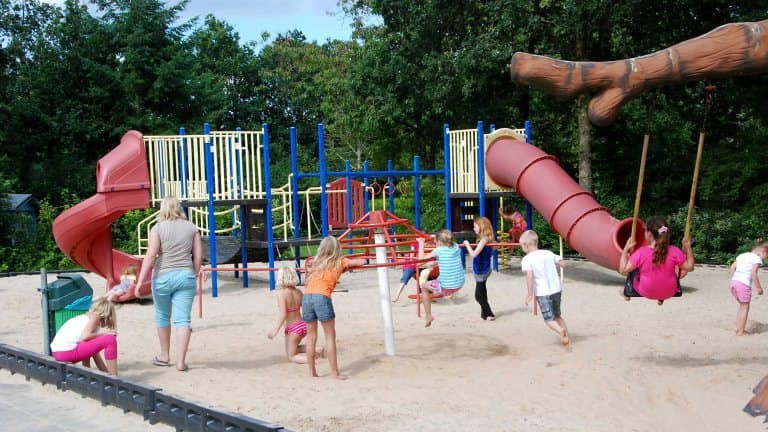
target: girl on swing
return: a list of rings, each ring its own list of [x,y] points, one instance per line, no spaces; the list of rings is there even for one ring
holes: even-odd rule
[[[670,243],[670,236],[668,224],[662,217],[652,217],[646,223],[645,239],[647,244],[638,248],[630,255],[637,243],[632,237],[628,240],[621,254],[619,272],[624,275],[629,275],[627,282],[628,288],[633,289],[639,296],[657,300],[658,304],[662,305],[664,300],[675,295],[678,291],[679,277],[678,271],[691,272],[694,268],[694,256],[689,237],[683,240],[683,251]],[[629,300],[629,292],[624,291],[625,300]]]

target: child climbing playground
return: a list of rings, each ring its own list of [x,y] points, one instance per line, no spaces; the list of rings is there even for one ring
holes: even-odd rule
[[[736,335],[741,336],[745,334],[745,328],[749,312],[752,295],[752,287],[754,287],[758,295],[763,295],[764,291],[758,276],[759,269],[768,255],[768,241],[764,241],[760,239],[755,244],[751,251],[743,253],[737,256],[736,260],[731,264],[730,269],[732,276],[730,282],[731,293],[739,304],[739,308],[737,314],[735,331]]]
[[[501,214],[502,218],[510,223],[511,225],[507,232],[509,236],[509,242],[516,243],[518,242],[522,233],[528,229],[527,223],[521,213],[516,210],[513,206],[507,206],[502,209]]]
[[[525,255],[521,261],[521,267],[526,276],[527,293],[525,300],[526,307],[535,296],[540,310],[547,327],[559,335],[562,345],[570,345],[570,336],[566,323],[561,314],[562,287],[558,273],[557,267],[564,268],[566,263],[556,254],[548,250],[538,248],[538,234],[531,229],[521,234],[520,243]]]

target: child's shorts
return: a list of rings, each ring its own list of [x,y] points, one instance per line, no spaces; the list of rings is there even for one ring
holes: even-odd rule
[[[441,287],[440,283],[439,283],[438,279],[434,279],[427,282],[426,287],[431,291],[437,294],[440,294],[445,296],[449,296],[454,294],[461,289],[461,287],[457,288],[451,288],[453,289],[445,288]]]
[[[406,284],[415,274],[415,268],[403,268],[403,272],[401,277],[400,280],[401,283]]]
[[[330,298],[321,294],[304,294],[302,301],[302,318],[306,323],[319,321],[323,322],[331,320],[335,318],[335,314],[332,302]]]
[[[731,280],[730,285],[731,291],[733,295],[739,303],[750,303],[751,299],[751,287],[739,281]]]
[[[546,296],[537,296],[536,298],[543,318],[545,322],[551,321],[561,316],[561,299],[562,291],[557,293]]]

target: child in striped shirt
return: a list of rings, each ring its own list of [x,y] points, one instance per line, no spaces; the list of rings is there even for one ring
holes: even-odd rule
[[[430,293],[441,294],[445,296],[451,296],[464,286],[465,278],[465,274],[462,264],[460,248],[454,241],[451,231],[444,229],[437,233],[436,238],[436,248],[428,254],[422,256],[421,258],[435,258],[436,262],[440,269],[440,273],[437,279],[428,282],[422,289],[422,299],[425,310],[425,327],[430,327],[434,319],[431,313],[431,304]]]

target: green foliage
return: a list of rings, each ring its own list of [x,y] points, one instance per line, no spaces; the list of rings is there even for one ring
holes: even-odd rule
[[[356,170],[367,159],[373,167],[410,165],[412,154],[420,155],[423,168],[442,167],[442,124],[458,129],[474,127],[478,118],[501,127],[518,127],[528,118],[533,124],[533,143],[559,158],[566,172],[577,176],[581,151],[574,102],[558,100],[539,90],[509,83],[508,61],[516,50],[574,60],[615,60],[647,54],[691,38],[728,22],[765,20],[765,8],[757,2],[672,0],[612,2],[605,0],[511,1],[427,0],[413,3],[396,0],[344,0],[340,3],[355,25],[354,41],[308,42],[300,31],[290,30],[269,43],[242,45],[232,26],[210,14],[201,22],[176,22],[187,1],[169,3],[158,0],[93,0],[97,14],[82,1],[68,0],[60,8],[41,1],[0,1],[0,192],[32,193],[44,206],[37,234],[18,248],[2,250],[2,269],[62,268],[70,265],[55,248],[49,226],[57,212],[95,193],[93,175],[97,160],[108,152],[129,128],[149,134],[175,133],[180,125],[196,131],[204,121],[215,129],[258,129],[266,122],[270,129],[273,186],[282,186],[289,174],[288,127],[297,127],[300,171],[317,171],[317,122],[325,124],[328,168],[340,170],[348,159]],[[720,79],[709,118],[693,231],[699,261],[724,261],[768,231],[763,203],[768,197],[767,171],[761,157],[768,138],[768,75]],[[590,158],[595,196],[620,219],[632,214],[643,135],[650,125],[651,137],[640,215],[668,214],[676,229],[682,229],[703,113],[701,82],[659,89],[645,96],[656,103],[648,124],[645,100],[635,100],[624,106],[612,126],[592,130]],[[446,225],[442,180],[424,178],[421,226],[430,233]],[[130,212],[113,226],[115,247],[135,251],[135,225],[145,212]],[[412,194],[397,198],[397,211],[413,221]],[[543,247],[557,248],[557,239],[536,216]],[[4,235],[12,224],[0,215],[0,233]],[[317,186],[317,179],[303,179],[300,187]]]

